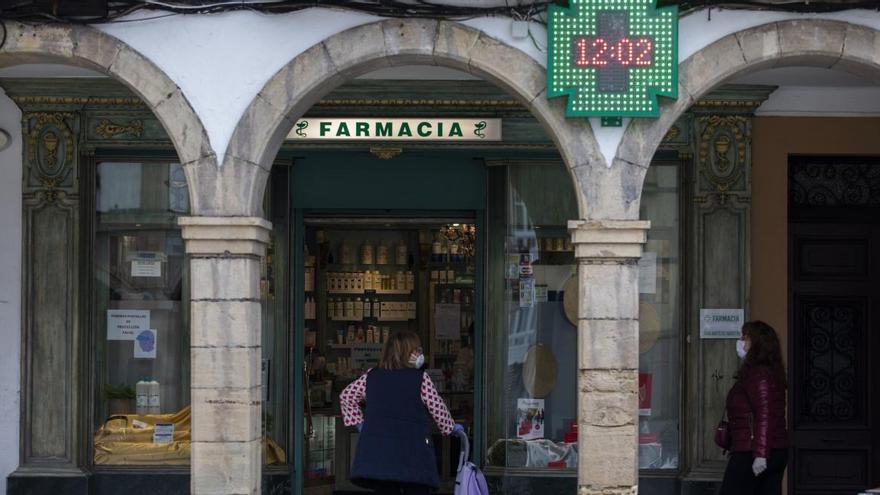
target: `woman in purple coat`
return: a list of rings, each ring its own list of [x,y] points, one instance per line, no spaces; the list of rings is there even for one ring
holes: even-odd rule
[[[743,326],[741,339],[737,341],[737,354],[743,360],[736,381],[727,395],[726,409],[732,441],[731,452],[721,488],[721,495],[782,495],[782,481],[787,462],[788,433],[786,426],[786,378],[779,340],[773,328],[762,321],[750,321]]]

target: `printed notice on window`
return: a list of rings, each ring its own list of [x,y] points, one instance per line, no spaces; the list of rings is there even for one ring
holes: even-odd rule
[[[141,332],[150,328],[150,310],[107,310],[107,340],[127,340],[134,341]]]
[[[639,292],[645,294],[655,294],[657,291],[657,252],[644,252],[638,263],[639,271]]]
[[[459,304],[437,303],[434,307],[435,339],[460,339],[461,308]]]
[[[132,260],[131,265],[131,277],[161,277],[161,261],[153,260]]]
[[[744,322],[744,309],[704,309],[700,309],[700,336],[704,339],[739,339],[741,336],[741,329]]]
[[[174,433],[174,423],[156,423],[155,426],[153,438],[153,443],[158,444],[164,444],[171,443],[173,439]]]
[[[148,251],[135,251],[128,254],[126,258],[131,264],[131,277],[161,277],[161,271],[162,263],[167,261],[167,256],[164,252]]]

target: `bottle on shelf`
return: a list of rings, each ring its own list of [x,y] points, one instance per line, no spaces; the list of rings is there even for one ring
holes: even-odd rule
[[[354,302],[352,317],[355,320],[361,320],[364,318],[363,309],[363,303],[360,297],[357,297]]]
[[[355,263],[354,254],[351,244],[348,240],[343,240],[341,244],[340,251],[340,260],[343,265],[352,265]]]
[[[384,240],[381,240],[379,245],[376,251],[376,265],[388,265],[388,248]]]
[[[136,383],[136,414],[141,415],[148,414],[149,404],[149,380],[145,377]]]
[[[396,265],[406,265],[408,258],[408,245],[402,241],[397,244],[396,250]]]
[[[372,265],[374,262],[374,252],[373,245],[369,241],[365,241],[361,249],[361,265]]]
[[[160,399],[160,383],[153,377],[151,377],[148,384],[148,414],[161,414]]]
[[[437,263],[441,261],[441,256],[442,250],[439,233],[437,233],[432,243],[431,252],[431,262]]]

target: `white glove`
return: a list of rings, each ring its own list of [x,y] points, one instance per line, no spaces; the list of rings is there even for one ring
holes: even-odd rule
[[[767,469],[767,462],[766,458],[760,457],[756,457],[753,462],[752,469],[755,476],[757,477]]]

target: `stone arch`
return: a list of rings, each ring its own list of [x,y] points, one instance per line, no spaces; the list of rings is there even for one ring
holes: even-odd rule
[[[565,120],[564,103],[561,99],[546,100],[546,71],[538,62],[523,52],[477,30],[455,22],[419,19],[393,19],[363,25],[338,33],[307,49],[278,71],[254,98],[234,130],[221,167],[222,180],[233,180],[241,184],[237,202],[216,206],[232,215],[261,216],[263,194],[271,165],[293,123],[321,98],[336,87],[357,76],[387,66],[412,64],[444,66],[472,73],[498,86],[520,100],[541,123],[556,145],[571,174],[576,191],[581,218],[608,213],[601,210],[602,200],[611,191],[596,185],[596,178],[609,175],[588,121],[584,119]],[[209,185],[228,190],[233,184]]]
[[[632,169],[640,174],[639,196],[646,171],[657,149],[666,133],[679,117],[701,97],[730,78],[763,69],[786,66],[811,66],[844,70],[880,83],[880,33],[875,29],[843,22],[815,19],[804,19],[775,22],[749,28],[726,36],[703,48],[679,64],[679,99],[673,102],[662,102],[660,118],[654,119],[633,119],[624,134],[612,166]]]
[[[101,72],[123,83],[140,97],[160,121],[173,144],[187,174],[193,211],[198,211],[205,198],[198,196],[193,184],[197,177],[198,170],[209,165],[216,169],[217,160],[201,121],[178,86],[150,60],[120,40],[88,26],[64,24],[29,25],[6,21],[5,43],[0,48],[0,67],[26,63],[60,63],[88,68]]]

